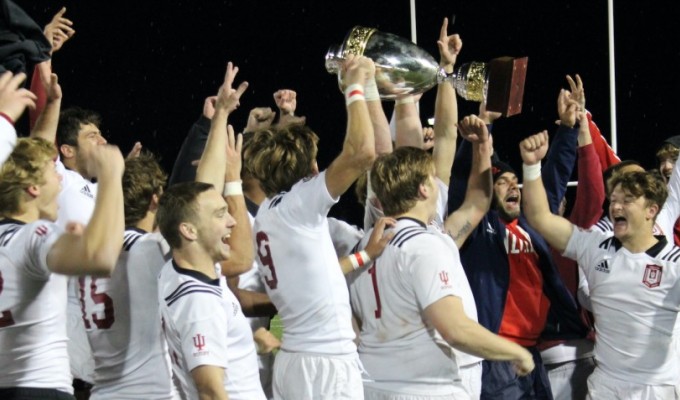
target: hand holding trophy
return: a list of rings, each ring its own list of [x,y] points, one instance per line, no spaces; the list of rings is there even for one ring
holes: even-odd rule
[[[331,46],[326,55],[326,68],[328,72],[338,74],[339,83],[342,81],[341,63],[349,54],[362,55],[371,58],[375,64],[375,78],[381,98],[385,100],[393,100],[402,95],[423,93],[438,83],[445,81],[450,81],[459,95],[469,101],[486,102],[488,110],[500,112],[505,116],[519,114],[521,110],[528,58],[499,57],[487,63],[475,62],[466,63],[456,67],[453,73],[449,73],[435,61],[433,57],[424,50],[407,40],[393,34],[381,32],[373,28],[356,26],[349,32],[341,45]]]

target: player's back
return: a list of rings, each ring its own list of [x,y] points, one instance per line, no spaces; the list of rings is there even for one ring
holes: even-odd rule
[[[366,385],[374,388],[414,394],[445,394],[451,392],[459,364],[466,365],[480,359],[454,351],[431,326],[426,322],[424,311],[429,305],[446,296],[453,295],[461,297],[466,313],[471,318],[476,319],[476,310],[471,292],[457,255],[455,245],[451,239],[415,220],[402,217],[393,229],[395,235],[383,252],[368,268],[355,271],[348,278],[353,309],[361,324],[359,354],[368,375]],[[401,360],[410,360],[405,365]]]
[[[348,290],[330,237],[327,216],[328,210],[337,200],[332,199],[326,188],[324,172],[316,177],[298,182],[291,190],[268,199],[261,205],[255,220],[254,230],[259,268],[267,286],[267,293],[278,310],[284,326],[282,349],[291,352],[344,355],[353,353],[357,350],[353,342],[355,335],[352,329]]]
[[[55,224],[43,220],[27,224],[11,220],[2,220],[0,224],[0,387],[27,387],[56,389],[68,393],[73,392],[69,370],[65,316],[67,300],[67,277],[51,273],[46,266],[46,257],[50,247],[60,237],[61,231]]]
[[[170,399],[172,387],[169,360],[162,332],[157,299],[158,273],[169,257],[169,248],[159,233],[150,234],[128,228],[125,233],[124,245],[116,267],[111,277],[80,277],[80,301],[84,308],[83,320],[95,359],[95,380],[91,399],[113,398],[120,399]]]

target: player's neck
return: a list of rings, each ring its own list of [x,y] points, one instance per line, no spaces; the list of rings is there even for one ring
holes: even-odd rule
[[[426,225],[428,224],[433,217],[432,212],[425,207],[421,207],[418,203],[417,205],[407,212],[394,216],[394,218],[410,218],[421,222]]]
[[[179,267],[186,269],[197,271],[213,279],[215,279],[219,277],[216,272],[214,267],[215,263],[209,255],[203,250],[194,248],[195,243],[186,245],[180,249],[173,249],[172,254],[175,261]]]
[[[24,204],[21,212],[15,214],[7,215],[5,217],[26,223],[30,223],[36,221],[40,218],[40,213],[38,209],[30,204]]]
[[[155,214],[151,212],[148,211],[144,218],[134,224],[135,227],[142,230],[146,232],[153,232],[154,228]]]
[[[623,247],[633,254],[645,252],[657,243],[658,243],[658,239],[650,233],[635,235],[627,239],[621,241]],[[651,227],[650,230],[651,233]]]

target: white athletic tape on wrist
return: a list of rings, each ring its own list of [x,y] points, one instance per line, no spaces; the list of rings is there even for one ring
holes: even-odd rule
[[[350,255],[349,258],[354,270],[358,269],[366,264],[372,260],[365,250],[362,250],[358,252]]]
[[[223,193],[223,196],[232,196],[243,195],[242,182],[242,181],[238,180],[240,181],[225,182]]]
[[[368,101],[379,101],[380,99],[378,90],[377,85],[375,79],[369,79],[371,80],[367,81],[365,86],[364,87],[364,92],[365,100]]]
[[[524,182],[531,181],[538,179],[541,177],[541,166],[540,161],[539,163],[532,165],[523,164],[523,180]]]

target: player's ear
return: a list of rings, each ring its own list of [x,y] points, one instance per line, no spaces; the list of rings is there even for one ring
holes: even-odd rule
[[[658,204],[654,203],[651,203],[646,209],[646,218],[649,219],[653,219],[657,216],[659,212],[659,208]]]
[[[191,241],[195,241],[197,238],[197,231],[196,227],[192,224],[188,222],[182,222],[184,223],[180,223],[179,230],[180,235],[182,235],[186,240]]]

